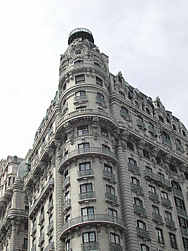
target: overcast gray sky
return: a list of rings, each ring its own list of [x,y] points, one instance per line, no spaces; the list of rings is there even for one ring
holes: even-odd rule
[[[84,0],[69,1],[61,0],[5,0],[0,0],[0,102],[1,112],[0,135],[0,159],[10,155],[16,155],[23,158],[32,146],[35,132],[40,124],[48,106],[56,91],[58,84],[59,55],[64,52],[67,47],[67,40],[69,32],[76,27],[88,27],[92,32],[96,43],[103,52],[109,56],[111,72],[115,74],[119,71],[122,71],[128,82],[152,98],[159,96],[167,110],[171,110],[175,116],[179,117],[186,126],[188,126],[188,115],[187,111],[188,105],[187,94],[188,90],[187,79],[188,37],[188,0],[121,0],[117,1],[103,0],[88,1]]]

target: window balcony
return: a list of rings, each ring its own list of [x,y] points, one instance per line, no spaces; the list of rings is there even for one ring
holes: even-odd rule
[[[153,212],[152,215],[152,219],[155,223],[159,225],[163,225],[164,224],[163,219],[161,215]]]
[[[110,251],[123,251],[122,246],[120,244],[112,243],[111,241],[110,246]]]
[[[87,199],[92,200],[96,200],[96,195],[94,191],[90,191],[92,192],[80,193],[80,200],[89,200]]]
[[[177,211],[177,214],[181,216],[182,216],[188,220],[188,218],[186,210],[185,210],[181,208],[176,207]]]
[[[137,227],[137,236],[142,239],[147,241],[151,240],[149,231],[147,231],[144,229]]]
[[[105,200],[110,203],[114,204],[118,204],[117,196],[115,196],[115,195],[108,192],[106,192],[105,195]]]
[[[181,190],[179,190],[174,187],[172,188],[174,189],[172,189],[175,196],[177,196],[181,198],[183,198],[183,194]]]
[[[139,216],[143,218],[147,218],[146,209],[140,205],[138,205],[134,204],[134,213]]]
[[[181,231],[182,235],[188,237],[188,229],[186,228],[181,227]]]
[[[157,203],[161,202],[159,201],[159,197],[157,193],[152,193],[154,192],[149,191],[149,198],[153,203]]]
[[[94,225],[100,224],[107,225],[107,226],[111,225],[115,227],[122,228],[120,229],[125,230],[125,226],[124,225],[123,220],[117,217],[113,217],[106,214],[93,214],[89,215],[81,216],[74,218],[70,219],[67,223],[64,224],[62,230],[61,239],[65,239],[63,238],[66,237],[67,232],[69,232],[82,226],[87,224]]]
[[[96,155],[98,156],[102,156],[101,155],[106,158],[110,159],[114,162],[118,162],[116,157],[115,153],[114,153],[110,150],[105,149],[101,147],[86,147],[88,148],[78,149],[77,149],[68,153],[67,155],[62,158],[59,170],[60,173],[64,172],[63,171],[64,166],[70,162],[68,161],[72,161],[72,159],[77,157],[84,156],[92,156],[92,157]]]
[[[131,183],[131,191],[135,193],[139,196],[144,196],[143,188],[138,184],[135,184]]]
[[[172,205],[170,200],[165,198],[161,198],[161,204],[168,209],[171,209],[172,207]]]
[[[139,175],[140,177],[140,171],[138,166],[130,164],[129,162],[128,164],[128,170],[132,173],[136,175]]]
[[[99,243],[97,242],[87,242],[89,243],[84,243],[80,246],[82,246],[82,251],[98,251],[99,249]]]
[[[162,177],[158,174],[156,174],[152,172],[149,170],[145,169],[144,172],[144,176],[146,180],[151,181],[164,188],[165,190],[166,188],[169,192],[171,189],[171,185],[169,180]]]
[[[115,176],[114,174],[105,170],[103,170],[103,178],[107,180],[111,183],[115,184],[116,183]]]
[[[80,179],[84,177],[93,177],[94,175],[93,169],[88,169],[86,170],[78,171],[78,179]]]
[[[63,187],[64,185],[64,189],[66,189],[69,185],[70,187],[70,176],[67,176],[64,180]]]
[[[165,223],[168,228],[173,231],[177,230],[176,229],[175,222],[171,219],[165,218]]]

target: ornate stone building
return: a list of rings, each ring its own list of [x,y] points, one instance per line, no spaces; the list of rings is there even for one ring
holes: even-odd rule
[[[1,163],[1,182],[0,213],[1,218],[0,233],[1,250],[23,251],[27,243],[26,235],[28,230],[28,245],[27,250],[32,251],[171,251],[179,250],[188,251],[188,195],[187,191],[188,183],[188,132],[180,120],[164,107],[158,97],[155,101],[127,83],[121,73],[114,75],[109,72],[108,58],[94,43],[94,39],[90,31],[86,29],[75,29],[70,34],[68,40],[68,48],[60,59],[58,90],[48,109],[46,114],[35,136],[33,147],[28,153],[24,161],[13,157],[9,164],[9,158]],[[14,181],[16,171],[6,169],[11,163],[18,168],[17,177]],[[11,188],[9,193],[9,176]]]

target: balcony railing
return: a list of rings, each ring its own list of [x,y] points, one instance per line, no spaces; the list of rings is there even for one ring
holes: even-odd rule
[[[116,243],[110,243],[110,251],[122,251],[123,250],[121,245]]]
[[[80,226],[84,224],[91,223],[97,224],[98,223],[102,224],[101,223],[109,225],[110,224],[121,227],[121,228],[125,229],[124,225],[123,220],[117,217],[113,217],[106,214],[92,214],[94,215],[89,215],[81,216],[71,219],[66,223],[63,226],[62,231],[62,235],[67,231],[69,231],[74,228]]]
[[[116,183],[115,179],[115,175],[112,173],[105,170],[103,170],[103,178],[106,179],[111,183]]]
[[[150,234],[149,231],[147,231],[144,229],[137,227],[137,236],[142,239],[147,241],[151,240]]]
[[[135,165],[128,163],[128,170],[134,174],[136,175],[140,175],[140,171],[138,166],[136,165]]]
[[[115,196],[115,195],[108,192],[106,192],[105,195],[105,199],[108,200],[108,201],[116,204],[117,202],[117,196]]]
[[[96,199],[96,195],[94,191],[90,191],[92,192],[80,193],[80,200],[94,199]]]
[[[178,207],[176,207],[178,215],[180,215],[186,218],[187,220],[188,218],[188,216],[186,210]]]
[[[134,213],[140,216],[140,217],[147,218],[146,209],[140,205],[138,205],[134,204]]]
[[[181,227],[181,231],[182,235],[187,237],[188,235],[188,229],[186,228]]]
[[[183,198],[183,194],[181,190],[179,190],[174,187],[173,186],[173,190],[172,188],[174,195],[175,195],[181,198]]]
[[[143,188],[138,184],[131,183],[131,191],[135,193],[139,196],[143,196],[144,195]]]
[[[62,172],[64,164],[69,160],[77,156],[84,155],[97,155],[99,154],[109,158],[112,159],[117,162],[117,159],[115,153],[112,152],[112,151],[105,149],[101,147],[87,147],[89,148],[77,149],[75,150],[70,152],[65,156],[62,158],[59,171]]]
[[[149,170],[145,169],[144,172],[144,176],[146,180],[152,181],[159,185],[160,186],[168,190],[171,190],[171,184],[169,180],[165,178],[158,174],[156,174],[152,172]]]
[[[84,170],[78,171],[78,174],[79,178],[89,176],[93,176],[94,174],[93,170],[91,169],[86,169],[88,170]]]
[[[175,222],[171,219],[165,218],[165,222],[167,227],[171,230],[176,230]]]
[[[165,207],[169,209],[173,208],[172,207],[171,201],[170,200],[165,198],[161,198],[161,204]]]
[[[155,203],[159,203],[160,201],[159,202],[159,197],[157,193],[152,193],[154,192],[149,191],[149,199],[153,201]]]
[[[83,243],[82,246],[82,251],[94,251],[94,250],[98,251],[99,249],[99,243],[97,242],[92,242],[88,243]]]
[[[164,224],[163,219],[161,215],[154,212],[152,214],[152,220],[159,225],[163,225]]]

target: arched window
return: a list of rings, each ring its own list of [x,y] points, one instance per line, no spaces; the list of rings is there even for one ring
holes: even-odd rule
[[[137,167],[137,163],[134,159],[130,158],[129,158],[128,162],[128,166],[132,168]]]
[[[163,131],[162,134],[162,143],[164,144],[171,145],[171,141],[170,137],[167,133]]]
[[[130,120],[130,116],[127,108],[126,108],[122,106],[120,110],[120,115],[126,120]]]
[[[134,204],[139,207],[142,207],[143,209],[143,202],[140,198],[134,197]]]
[[[127,144],[127,149],[134,152],[134,146],[132,142],[128,141]]]

